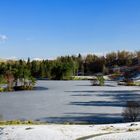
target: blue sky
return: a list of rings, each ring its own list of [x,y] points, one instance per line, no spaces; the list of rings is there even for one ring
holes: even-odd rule
[[[9,58],[14,57],[21,58],[25,58],[29,57],[34,58],[54,58],[61,55],[68,55],[82,53],[82,54],[93,53],[104,53],[112,51],[123,50],[133,50],[131,51],[139,50],[140,46],[140,0],[0,0],[0,58]]]

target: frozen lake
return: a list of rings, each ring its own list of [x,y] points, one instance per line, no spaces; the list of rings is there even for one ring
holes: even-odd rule
[[[109,123],[123,121],[121,116],[122,110],[125,105],[126,101],[131,100],[140,100],[140,87],[129,87],[119,86],[114,82],[111,81],[106,83],[106,86],[101,87],[97,86],[91,86],[90,81],[38,81],[36,86],[36,90],[30,91],[11,92],[5,93],[0,93],[0,113],[3,117],[4,120],[26,119],[31,120],[35,120],[51,122],[78,122]]]

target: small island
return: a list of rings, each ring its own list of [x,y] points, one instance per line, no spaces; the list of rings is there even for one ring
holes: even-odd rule
[[[12,91],[27,90],[32,90],[36,82],[35,78],[33,77],[29,68],[28,63],[22,60],[18,60],[20,61],[9,61],[1,63],[0,74],[0,92],[8,91]]]

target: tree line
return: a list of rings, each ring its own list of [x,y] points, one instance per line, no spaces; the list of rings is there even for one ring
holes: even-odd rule
[[[29,57],[27,61],[23,60],[19,60],[15,61],[10,60],[5,62],[0,62],[0,81],[2,81],[2,77],[4,77],[8,81],[12,79],[14,79],[16,85],[18,84],[18,80],[21,79],[23,85],[29,84],[31,83],[26,80],[29,79],[27,80],[32,82],[33,78],[42,79],[44,78],[58,80],[66,80],[71,79],[72,76],[81,75],[93,75],[97,73],[110,74],[110,73],[109,69],[113,67],[132,66],[138,64],[138,63],[140,59],[140,51],[135,52],[123,51],[119,51],[117,52],[113,52],[109,53],[104,56],[99,56],[95,54],[88,54],[87,56],[83,56],[80,54],[76,56],[75,55],[69,56],[61,56],[54,60],[47,60],[37,61],[35,60],[31,61]]]

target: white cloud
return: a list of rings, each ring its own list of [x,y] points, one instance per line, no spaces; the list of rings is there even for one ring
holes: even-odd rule
[[[44,59],[40,58],[33,58],[32,60],[38,61],[42,61]]]
[[[9,38],[5,35],[0,34],[0,42],[3,42],[7,40]]]
[[[17,60],[19,59],[15,56],[12,56],[5,59],[9,60]]]

